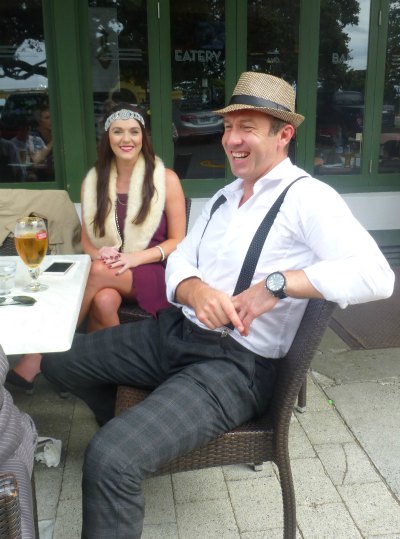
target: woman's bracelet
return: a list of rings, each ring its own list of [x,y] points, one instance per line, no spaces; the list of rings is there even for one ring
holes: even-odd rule
[[[165,260],[166,256],[164,251],[162,247],[159,245],[154,246],[159,249],[161,256],[161,262]]]

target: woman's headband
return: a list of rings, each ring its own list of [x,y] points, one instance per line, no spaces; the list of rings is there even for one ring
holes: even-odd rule
[[[117,120],[123,120],[134,119],[138,121],[145,127],[145,122],[143,116],[137,112],[126,109],[122,109],[115,112],[108,116],[105,122],[105,131],[108,131],[109,127],[110,127],[111,123]]]

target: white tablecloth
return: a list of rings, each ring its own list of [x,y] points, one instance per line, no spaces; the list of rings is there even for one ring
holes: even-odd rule
[[[40,275],[40,281],[48,285],[48,289],[35,293],[28,292],[21,289],[30,281],[28,269],[18,257],[1,257],[14,259],[18,261],[17,268],[16,285],[10,295],[28,295],[33,297],[38,301],[32,306],[22,306],[18,305],[0,306],[0,343],[7,355],[39,352],[40,353],[64,351],[70,349],[90,268],[90,257],[86,255],[47,255],[42,264],[42,268],[49,266],[52,261],[75,261],[75,265],[64,275]]]

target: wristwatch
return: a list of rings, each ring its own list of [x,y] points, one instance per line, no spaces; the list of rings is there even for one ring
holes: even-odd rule
[[[286,290],[286,280],[284,274],[278,271],[272,273],[268,275],[265,281],[265,287],[269,293],[278,298],[283,299],[287,297]]]

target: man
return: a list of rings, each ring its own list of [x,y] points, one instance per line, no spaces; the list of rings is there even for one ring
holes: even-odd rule
[[[35,111],[35,117],[37,124],[30,137],[30,150],[32,162],[36,167],[36,171],[39,181],[49,181],[54,180],[54,171],[52,130],[52,124],[50,111],[48,106],[44,105]]]
[[[262,73],[243,73],[229,105],[217,113],[224,115],[225,131],[222,142],[233,171],[239,178],[216,194],[206,205],[202,214],[187,237],[169,257],[166,279],[169,299],[178,306],[159,313],[158,321],[147,321],[77,337],[71,350],[60,357],[56,354],[45,357],[41,365],[45,376],[81,397],[94,411],[102,427],[92,440],[86,453],[83,475],[83,538],[141,537],[144,511],[142,480],[165,462],[198,446],[265,410],[273,386],[277,364],[290,346],[309,298],[324,297],[342,305],[389,297],[393,288],[393,273],[374,241],[354,218],[340,196],[330,188],[294,166],[287,157],[288,145],[303,117],[293,111],[295,98],[293,88],[282,80]],[[249,288],[232,297],[248,247],[261,221],[283,189],[300,177],[289,190],[264,245]],[[113,419],[115,385],[120,383],[154,389],[150,397]],[[227,200],[210,216],[211,208],[222,192]]]
[[[0,122],[0,183],[10,182],[23,181],[23,177],[21,169],[19,156],[12,142],[2,137],[2,126]]]

